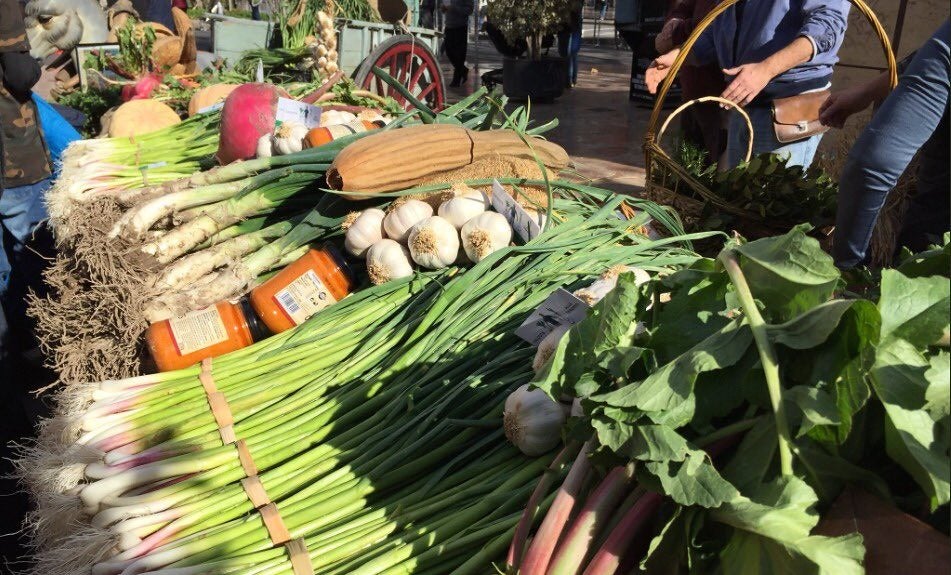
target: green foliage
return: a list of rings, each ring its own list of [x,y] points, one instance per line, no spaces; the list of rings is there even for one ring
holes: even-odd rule
[[[574,0],[488,0],[485,11],[486,18],[498,27],[508,42],[513,43],[522,40],[528,40],[532,57],[540,57],[541,38],[546,35],[556,33],[569,19],[572,10],[578,2]]]
[[[75,109],[83,113],[86,118],[85,123],[81,130],[82,135],[86,138],[94,138],[102,131],[101,118],[108,110],[119,103],[120,97],[120,88],[116,87],[103,91],[74,91],[61,96],[56,100],[60,104]]]
[[[680,164],[703,185],[729,204],[755,213],[764,218],[773,218],[791,222],[823,223],[834,217],[838,187],[834,180],[820,168],[813,166],[805,169],[800,166],[790,166],[786,157],[770,153],[759,154],[729,171],[717,171],[717,166],[709,163],[706,152],[683,140],[678,147]]]
[[[120,64],[124,72],[131,77],[137,77],[146,73],[151,70],[151,56],[156,37],[155,30],[149,26],[136,29],[137,21],[133,18],[129,18],[124,25],[116,31],[120,52]]]
[[[582,398],[585,416],[571,422],[574,435],[593,436],[597,443],[596,460],[609,466],[636,460],[641,485],[660,492],[681,506],[651,545],[645,565],[665,565],[701,561],[715,562],[722,573],[862,574],[863,545],[860,535],[831,538],[812,535],[821,508],[830,504],[845,483],[858,483],[888,498],[891,487],[906,495],[912,485],[934,511],[951,500],[951,358],[946,344],[951,316],[950,270],[934,264],[947,258],[947,246],[904,261],[904,269],[883,271],[879,301],[834,298],[841,275],[804,226],[781,236],[727,246],[738,259],[743,283],[709,259],[640,287],[629,273],[621,276],[615,289],[566,335],[534,383],[556,398],[566,394]],[[784,420],[768,398],[761,343],[755,340],[739,294],[748,288],[766,324],[763,332],[778,365]],[[778,426],[788,424],[794,462],[789,474],[779,474]],[[717,441],[747,431],[736,449],[729,451]]]

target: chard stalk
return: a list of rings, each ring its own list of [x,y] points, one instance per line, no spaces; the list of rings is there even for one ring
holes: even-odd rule
[[[624,516],[584,571],[582,575],[612,575],[616,573],[622,558],[631,545],[653,517],[663,501],[663,497],[656,493],[648,492],[643,494]]]
[[[634,463],[623,466],[613,468],[593,492],[592,492],[555,555],[547,575],[576,575],[582,568],[592,543],[610,520],[612,512],[626,493],[634,474]]]
[[[778,359],[774,348],[769,340],[766,323],[759,311],[750,288],[741,269],[735,253],[731,250],[724,250],[719,257],[737,292],[743,312],[750,327],[759,353],[776,422],[781,471],[785,477],[793,474],[792,444],[788,423],[782,398],[782,389]]]
[[[587,457],[592,445],[589,439],[578,454],[564,482],[558,491],[553,503],[534,538],[532,543],[525,555],[520,574],[525,575],[545,575],[552,556],[569,519],[577,504],[585,478],[591,469],[591,465]]]

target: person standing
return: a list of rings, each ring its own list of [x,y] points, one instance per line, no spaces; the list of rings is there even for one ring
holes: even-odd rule
[[[849,3],[845,0],[742,0],[726,10],[704,31],[688,56],[687,63],[697,65],[718,63],[729,82],[720,96],[745,108],[753,125],[753,153],[773,152],[787,155],[790,165],[810,166],[825,128],[818,119],[819,108],[829,93],[833,68],[846,31]],[[734,167],[742,161],[749,141],[749,135],[744,120],[734,112],[729,119],[727,142],[728,167]],[[678,48],[656,58],[647,72],[648,89],[654,92],[679,54]]]
[[[568,71],[567,86],[570,88],[576,85],[578,72],[578,57],[581,45],[583,25],[583,14],[584,0],[576,0],[566,23],[562,30],[558,34],[558,49],[560,57],[565,58],[568,64]]]
[[[468,33],[469,18],[474,9],[474,0],[442,0],[441,10],[444,14],[444,43],[446,54],[454,69],[451,87],[459,87],[468,80],[469,68],[465,65],[467,55]]]
[[[52,167],[48,151],[38,119],[37,109],[30,91],[41,75],[40,65],[29,55],[30,46],[27,38],[20,5],[17,0],[0,0],[0,100],[0,158],[3,162],[0,177],[0,305],[0,341],[6,336],[9,306],[17,307],[13,311],[19,314],[26,305],[25,301],[11,301],[7,292],[17,261],[23,257],[25,242],[46,215],[42,196],[51,184]],[[5,345],[0,343],[0,356]]]
[[[725,150],[726,142],[723,123],[724,116],[720,108],[714,103],[699,103],[691,106],[681,114],[681,127],[684,139],[699,149],[706,151],[708,160],[711,164],[717,163]],[[672,51],[687,40],[699,23],[717,4],[717,0],[679,0],[674,4],[661,31],[655,39],[655,46],[658,52],[662,54]],[[716,96],[723,92],[725,85],[722,72],[716,65],[709,64],[701,66],[684,65],[678,76],[683,102],[707,96]]]
[[[435,14],[436,0],[422,0],[419,5],[419,26],[424,28],[435,29]]]
[[[867,108],[874,102],[884,101],[852,147],[839,181],[839,193],[832,253],[837,267],[848,269],[865,263],[875,224],[889,192],[893,189],[915,155],[919,155],[917,191],[905,213],[903,226],[896,240],[896,248],[906,247],[914,252],[926,250],[931,243],[940,243],[942,235],[951,229],[951,168],[949,164],[949,85],[951,81],[951,24],[947,19],[903,67],[898,86],[889,94],[888,75],[884,74],[866,84],[833,94],[821,109],[820,120],[827,125],[840,128],[849,116]]]

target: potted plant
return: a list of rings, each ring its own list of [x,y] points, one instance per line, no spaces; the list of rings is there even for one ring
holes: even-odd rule
[[[503,90],[506,96],[515,99],[532,99],[539,100],[552,99],[561,95],[567,82],[567,63],[563,58],[547,55],[547,49],[551,44],[545,41],[560,30],[568,20],[571,8],[578,0],[487,0],[486,15],[489,22],[499,30],[509,45],[527,44],[527,57],[505,57],[503,61]]]

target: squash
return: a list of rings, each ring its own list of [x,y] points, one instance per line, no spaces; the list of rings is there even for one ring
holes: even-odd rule
[[[165,104],[152,99],[140,99],[127,102],[118,107],[113,114],[109,128],[109,137],[131,137],[159,130],[180,123],[181,119],[173,109]]]
[[[196,91],[191,98],[188,108],[188,113],[189,117],[196,115],[200,110],[216,104],[225,100],[230,93],[236,89],[239,85],[235,84],[227,84],[221,83],[207,86]]]
[[[160,71],[164,71],[170,69],[179,63],[182,55],[183,45],[182,39],[176,36],[160,37],[156,40],[152,50],[151,57],[152,62],[156,69]]]

